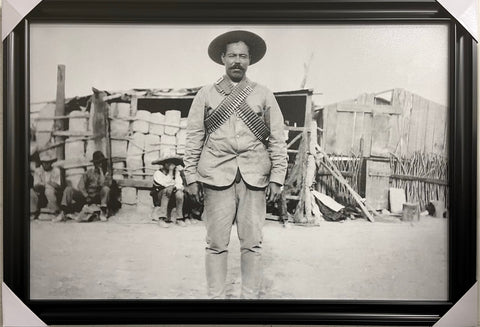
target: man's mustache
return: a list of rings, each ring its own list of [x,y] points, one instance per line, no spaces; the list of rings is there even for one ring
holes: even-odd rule
[[[240,65],[237,64],[232,66],[231,65],[230,69],[238,69],[244,71],[245,69]]]

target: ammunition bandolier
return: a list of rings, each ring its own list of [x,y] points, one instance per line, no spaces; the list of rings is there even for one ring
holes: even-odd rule
[[[221,93],[227,95],[225,98],[204,120],[205,128],[208,134],[212,133],[226,122],[235,113],[246,125],[252,132],[258,140],[259,140],[266,145],[270,134],[270,130],[263,119],[256,114],[245,101],[249,94],[253,91],[255,84],[246,80],[244,80],[235,86],[234,86],[223,78],[215,84],[216,89]]]

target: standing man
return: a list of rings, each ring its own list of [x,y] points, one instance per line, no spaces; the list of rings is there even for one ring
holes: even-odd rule
[[[266,45],[263,39],[256,34],[246,31],[237,30],[222,34],[212,41],[208,49],[208,54],[213,61],[224,66],[226,74],[215,83],[201,88],[193,101],[188,118],[186,150],[184,161],[187,186],[186,191],[198,202],[204,201],[204,214],[207,232],[206,263],[206,271],[208,294],[210,298],[225,298],[228,247],[232,223],[236,223],[241,250],[242,298],[258,298],[262,280],[261,254],[262,248],[262,229],[266,213],[266,201],[275,201],[280,195],[287,168],[287,155],[284,137],[284,122],[282,114],[274,96],[267,88],[250,80],[246,76],[247,68],[262,59],[266,51]]]

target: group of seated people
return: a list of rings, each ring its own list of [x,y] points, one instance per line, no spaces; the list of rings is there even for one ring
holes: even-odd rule
[[[51,221],[58,222],[65,221],[68,219],[73,219],[79,221],[90,221],[97,220],[104,221],[119,208],[120,204],[118,197],[119,191],[118,187],[107,170],[107,161],[104,155],[101,151],[94,152],[91,161],[94,167],[87,170],[81,177],[77,185],[73,185],[69,184],[65,187],[62,186],[60,169],[53,164],[57,159],[55,152],[49,151],[39,152],[40,165],[35,169],[31,180],[30,197],[30,211],[32,219],[38,219],[42,208],[47,208],[48,212],[57,216]]]
[[[70,219],[80,222],[88,222],[97,220],[105,221],[120,208],[120,190],[107,169],[107,159],[101,151],[94,152],[92,158],[93,168],[88,169],[81,177],[77,186],[69,184],[65,187],[62,186],[61,170],[54,164],[57,159],[54,151],[45,151],[38,154],[40,165],[35,168],[30,180],[30,211],[32,220],[38,219],[42,208],[46,208],[48,212],[55,215],[54,222],[61,222]],[[159,169],[153,174],[152,188],[150,193],[153,203],[151,218],[162,227],[168,227],[173,224],[184,227],[197,222],[200,218],[203,210],[202,206],[184,196],[185,179],[183,173],[183,161],[181,157],[173,156],[167,156],[152,162],[159,165]]]

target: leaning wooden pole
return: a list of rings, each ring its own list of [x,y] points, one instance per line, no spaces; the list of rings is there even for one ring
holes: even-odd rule
[[[57,86],[56,97],[55,116],[65,116],[65,65],[58,65],[57,70]],[[63,119],[56,119],[54,123],[54,131],[60,131],[64,130],[65,124]],[[65,146],[58,146],[56,152],[57,150],[57,160],[65,160]],[[55,136],[55,143],[61,143],[64,141],[64,137],[60,136]]]
[[[314,186],[316,183],[317,166],[315,158],[316,150],[316,145],[318,144],[317,123],[315,119],[312,119],[310,126],[310,133],[309,154],[307,160],[307,182],[308,192],[305,194],[310,198],[309,202],[309,206],[308,210],[311,211],[311,218],[314,223],[317,224],[323,219],[321,212],[311,191],[314,190]]]
[[[326,168],[332,175],[335,178],[347,189],[357,203],[360,208],[366,217],[369,221],[374,222],[374,218],[366,206],[363,202],[363,200],[359,194],[352,188],[335,165],[330,159],[327,154],[326,154],[317,143],[316,147],[317,151],[321,154],[324,161],[319,160]]]
[[[112,172],[111,144],[110,126],[109,121],[109,105],[103,100],[107,95],[106,91],[102,91],[92,87],[93,95],[93,100],[92,102],[94,111],[92,120],[93,136],[96,150],[101,150],[105,149],[106,153],[105,154],[108,161],[108,170],[111,176]]]

